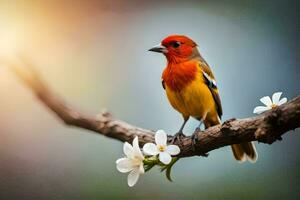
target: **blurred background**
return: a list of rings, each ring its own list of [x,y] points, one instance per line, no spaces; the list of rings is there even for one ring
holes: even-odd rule
[[[213,70],[217,79],[224,111],[223,121],[232,117],[241,118],[252,116],[253,107],[261,104],[259,98],[281,90],[289,100],[300,94],[300,7],[298,1],[196,1],[81,1],[28,1],[0,0],[0,54],[5,55],[10,54],[15,49],[23,49],[37,63],[38,69],[52,89],[62,96],[72,105],[82,111],[97,114],[105,107],[117,117],[135,125],[153,130],[162,129],[169,133],[176,133],[182,121],[181,116],[170,107],[161,85],[161,74],[166,62],[165,58],[161,55],[146,51],[161,41],[167,35],[176,33],[188,35],[198,43],[200,51]],[[0,67],[0,199],[168,199],[299,199],[300,175],[300,129],[283,135],[283,141],[269,145],[256,143],[259,156],[258,162],[254,165],[249,163],[239,164],[234,160],[229,147],[219,149],[211,152],[209,158],[195,157],[180,160],[173,169],[174,182],[170,183],[157,168],[142,176],[135,187],[128,188],[125,175],[118,172],[115,167],[115,160],[123,156],[122,143],[81,129],[67,127],[32,95],[31,91],[24,87],[4,65]],[[192,133],[198,122],[190,120],[185,129],[185,133]]]

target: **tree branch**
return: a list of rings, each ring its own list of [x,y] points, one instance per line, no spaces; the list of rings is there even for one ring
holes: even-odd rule
[[[184,137],[180,146],[181,152],[179,157],[184,157],[204,155],[208,152],[226,146],[244,142],[257,141],[270,144],[277,140],[282,140],[281,136],[290,130],[300,127],[300,95],[289,102],[281,106],[254,117],[242,119],[231,119],[226,121],[221,125],[217,125],[206,130],[197,133],[199,140],[196,144],[193,151],[191,137]],[[53,93],[44,82],[39,74],[35,71],[32,63],[26,61],[22,65],[26,66],[22,68],[19,65],[8,63],[11,68],[17,77],[34,92],[39,99],[62,120],[68,125],[86,129],[117,140],[131,142],[135,136],[139,136],[140,145],[150,142],[154,142],[154,131],[152,131],[137,127],[115,118],[109,112],[104,112],[96,116],[89,115],[78,111],[68,106],[57,94]],[[168,136],[170,141],[172,137]]]

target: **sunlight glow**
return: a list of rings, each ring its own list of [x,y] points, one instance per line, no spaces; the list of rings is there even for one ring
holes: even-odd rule
[[[19,40],[17,31],[5,31],[1,30],[0,33],[0,58],[1,60],[5,60],[15,58],[18,52],[18,46],[20,41]]]

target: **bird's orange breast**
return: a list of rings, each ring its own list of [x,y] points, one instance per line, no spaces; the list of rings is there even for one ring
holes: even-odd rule
[[[177,64],[168,64],[163,73],[162,78],[167,87],[174,91],[178,92],[182,90],[183,89],[195,79],[197,74],[198,68],[197,70],[198,66],[196,62],[187,61],[189,62],[185,62]]]
[[[166,68],[163,74],[163,78],[165,85],[166,94],[171,105],[175,109],[179,112],[185,117],[191,116],[202,119],[210,112],[215,110],[215,104],[211,93],[204,80],[201,69],[197,62],[192,65],[186,65],[176,66],[179,68],[172,68],[170,69]]]

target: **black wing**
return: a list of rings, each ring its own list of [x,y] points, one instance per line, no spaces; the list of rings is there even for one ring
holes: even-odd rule
[[[161,81],[163,89],[165,89],[165,83],[163,79],[162,82]]]
[[[210,90],[214,99],[215,103],[216,103],[217,111],[220,120],[223,113],[222,108],[221,101],[218,90],[216,82],[214,78],[214,76],[210,68],[205,61],[204,62],[200,62],[200,66],[202,70],[204,79],[206,84]]]

